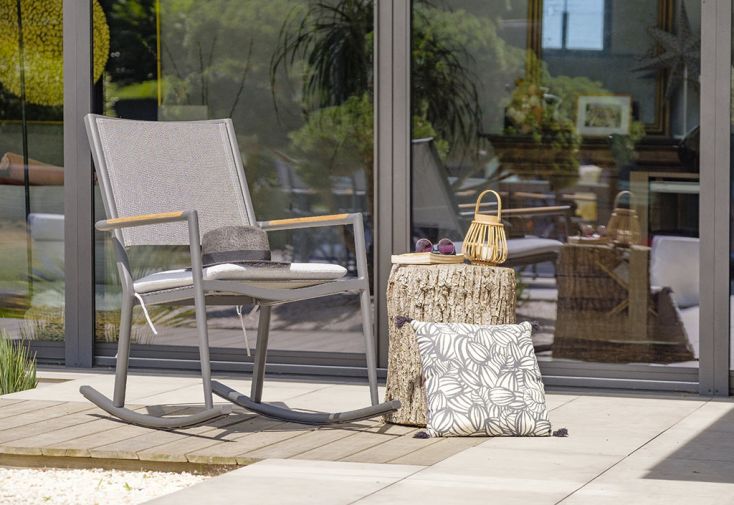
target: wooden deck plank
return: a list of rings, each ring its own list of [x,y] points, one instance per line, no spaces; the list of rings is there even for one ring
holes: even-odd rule
[[[317,429],[303,434],[262,448],[257,450],[241,454],[240,456],[258,460],[278,458],[283,459],[291,458],[297,455],[329,444],[344,438],[356,434],[349,430],[327,429]]]
[[[16,399],[4,398],[0,397],[0,410],[4,407],[9,406],[26,400],[21,399]]]
[[[279,442],[283,440],[301,435],[315,428],[298,424],[285,422],[277,422],[259,417],[243,424],[243,429],[248,431],[233,435],[228,442],[224,442],[186,454],[189,462],[203,462],[210,461],[229,462],[226,464],[250,464],[253,460],[245,454]],[[258,428],[258,422],[269,423],[269,427]]]
[[[0,433],[0,452],[7,454],[41,454],[40,448],[26,448],[30,451],[22,452],[17,452],[21,449],[12,445],[12,440],[27,438],[37,436],[47,432],[65,428],[79,423],[79,418],[71,415],[57,417],[17,427],[12,430],[6,430]]]
[[[422,449],[438,442],[441,439],[435,438],[421,439],[413,438],[413,432],[393,439],[387,442],[343,458],[343,461],[353,462],[374,463],[386,463],[395,460],[415,451]]]
[[[230,427],[254,418],[254,414],[237,413],[213,421],[202,426],[177,431],[183,436],[138,451],[138,458],[142,460],[153,461],[180,462],[184,463],[188,461],[186,454],[197,447],[206,446],[220,443]]]
[[[36,410],[59,404],[62,402],[26,400],[0,408],[0,419],[5,419]],[[0,430],[5,429],[5,421],[0,420]]]
[[[488,440],[488,437],[454,437],[450,438],[442,438],[437,442],[409,453],[401,457],[389,461],[390,464],[396,464],[430,466],[454,455],[464,450],[478,445]]]
[[[23,438],[37,434],[43,433],[51,429],[56,429],[66,426],[66,418],[72,414],[79,412],[92,410],[96,408],[89,403],[73,402],[69,402],[46,407],[21,414],[3,420],[0,432],[0,443],[16,439]],[[56,426],[54,422],[60,423]]]
[[[259,416],[252,419],[227,428],[227,432],[215,435],[220,439],[215,443],[211,443],[197,447],[193,446],[186,451],[187,460],[192,463],[211,464],[238,464],[236,456],[243,451],[242,439],[258,435],[268,438],[273,436],[261,434],[272,431],[277,432],[292,432],[292,436],[296,436],[304,431],[298,431],[291,424]],[[268,442],[261,439],[259,444],[251,444],[260,447]]]
[[[38,447],[42,449],[42,454],[48,456],[68,456],[70,450],[75,451],[79,449],[78,445],[75,441],[85,437],[89,437],[106,432],[119,429],[123,426],[119,421],[109,417],[101,417],[95,412],[85,412],[72,415],[78,418],[78,422],[69,426],[28,437],[7,442],[3,444],[18,447]],[[140,412],[145,410],[144,406],[132,410]],[[83,455],[88,457],[88,453]],[[74,454],[79,456],[82,454]]]
[[[282,458],[429,465],[483,442],[485,438],[413,439],[415,428],[369,420],[351,424],[319,428],[274,420],[240,410],[230,415],[196,427],[173,431],[155,430],[129,425],[111,417],[91,404],[83,402],[56,402],[29,400],[7,401],[0,400],[0,415],[7,414],[0,422],[0,454],[17,454],[31,456],[91,457],[163,462],[218,464],[247,464],[264,458]],[[184,415],[201,407],[188,405],[128,406],[133,410],[161,414]]]
[[[90,450],[96,447],[135,437],[150,432],[151,429],[128,424],[109,415],[98,409],[90,415],[96,418],[95,423],[102,421],[107,428],[101,431],[84,433],[83,429],[78,436],[43,449],[48,450],[50,455],[73,457],[91,457]],[[173,407],[162,409],[155,414],[175,414],[186,408],[180,405],[177,409]],[[149,413],[149,408],[142,406],[128,406],[131,410]]]
[[[138,453],[166,443],[194,436],[198,436],[214,427],[220,426],[227,423],[227,417],[218,418],[207,423],[192,428],[168,431],[148,429],[143,433],[136,436],[104,445],[99,445],[90,449],[90,456],[100,458],[129,459],[140,459]],[[184,415],[189,414],[202,409],[199,407],[184,406],[178,413]]]
[[[151,450],[163,455],[167,454],[186,455],[186,460],[188,460],[188,455],[197,451],[202,451],[210,447],[217,446],[224,446],[243,436],[252,435],[260,430],[267,429],[282,422],[272,420],[253,414],[245,416],[243,415],[232,424],[215,428],[202,434],[206,436],[178,440],[166,443],[151,449]]]
[[[399,436],[397,435],[382,434],[368,431],[355,433],[351,436],[335,441],[331,443],[294,456],[295,459],[304,459],[334,461],[338,461],[351,455],[385,443]]]

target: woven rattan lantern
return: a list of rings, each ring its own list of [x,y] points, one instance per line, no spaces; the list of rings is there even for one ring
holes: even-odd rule
[[[639,216],[635,210],[631,208],[632,193],[629,191],[620,191],[616,196],[614,202],[614,208],[607,226],[607,234],[608,238],[614,245],[623,246],[629,246],[635,244],[639,244],[641,236],[640,223]],[[629,197],[630,201],[630,208],[624,208],[620,207],[620,200],[625,196]]]
[[[474,217],[463,243],[463,254],[472,264],[497,265],[506,261],[508,252],[506,234],[501,220],[502,206],[500,195],[492,190],[486,190],[479,195],[476,203]],[[492,193],[497,201],[497,215],[481,214],[479,210],[482,198],[488,193]]]

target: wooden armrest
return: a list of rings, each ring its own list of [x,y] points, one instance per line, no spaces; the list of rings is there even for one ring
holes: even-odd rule
[[[96,229],[103,231],[109,231],[121,228],[165,223],[186,220],[190,212],[186,211],[170,212],[121,217],[98,221],[95,225]]]
[[[299,218],[291,218],[258,222],[260,227],[267,230],[290,229],[335,225],[344,225],[353,223],[355,219],[361,219],[361,214],[357,213],[348,214],[348,213],[341,214],[303,217]]]
[[[556,206],[545,206],[521,208],[516,208],[504,209],[502,212],[503,216],[528,216],[551,215],[555,214],[562,215],[571,211],[572,207],[569,205],[560,205]]]

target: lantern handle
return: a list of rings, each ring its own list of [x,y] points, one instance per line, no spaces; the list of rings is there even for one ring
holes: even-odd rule
[[[475,215],[480,214],[479,209],[482,199],[486,194],[491,193],[494,195],[497,201],[497,215],[498,219],[501,219],[502,209],[502,201],[500,195],[495,190],[488,189],[479,194],[477,199],[475,209]]]
[[[618,193],[615,198],[613,207],[615,208],[619,207],[620,201],[622,197],[627,196],[629,197],[630,201],[630,208],[632,205],[632,200],[633,196],[634,196],[632,192],[628,190],[623,190]]]

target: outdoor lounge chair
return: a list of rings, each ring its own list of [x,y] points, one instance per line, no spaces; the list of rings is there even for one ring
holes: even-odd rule
[[[122,306],[113,400],[88,386],[82,386],[79,391],[89,400],[110,414],[130,423],[155,428],[176,428],[197,424],[227,413],[227,409],[214,406],[212,392],[247,409],[278,419],[308,424],[330,424],[374,417],[397,409],[400,403],[395,401],[379,404],[376,371],[375,342],[372,326],[368,274],[362,217],[358,213],[257,222],[255,216],[232,123],[230,119],[187,122],[153,122],[124,120],[89,114],[84,119],[101,188],[107,219],[96,223],[97,230],[112,232],[122,290]],[[359,293],[371,403],[367,408],[338,413],[308,413],[261,403],[267,351],[271,306],[279,304],[349,292]],[[132,310],[136,302],[147,305],[176,303],[195,305],[205,410],[188,416],[168,418],[138,413],[124,407],[130,340]],[[219,264],[216,268],[202,268],[200,236],[210,230],[229,225],[257,225],[266,230],[274,230],[349,225],[354,229],[357,278],[346,278],[344,267],[325,264],[291,264],[290,269],[262,269]],[[241,305],[250,303],[260,306],[257,341],[250,398],[211,379],[206,305]],[[126,251],[130,246],[163,246],[189,245],[191,260],[191,270],[171,270],[154,273],[142,279],[133,279]]]

